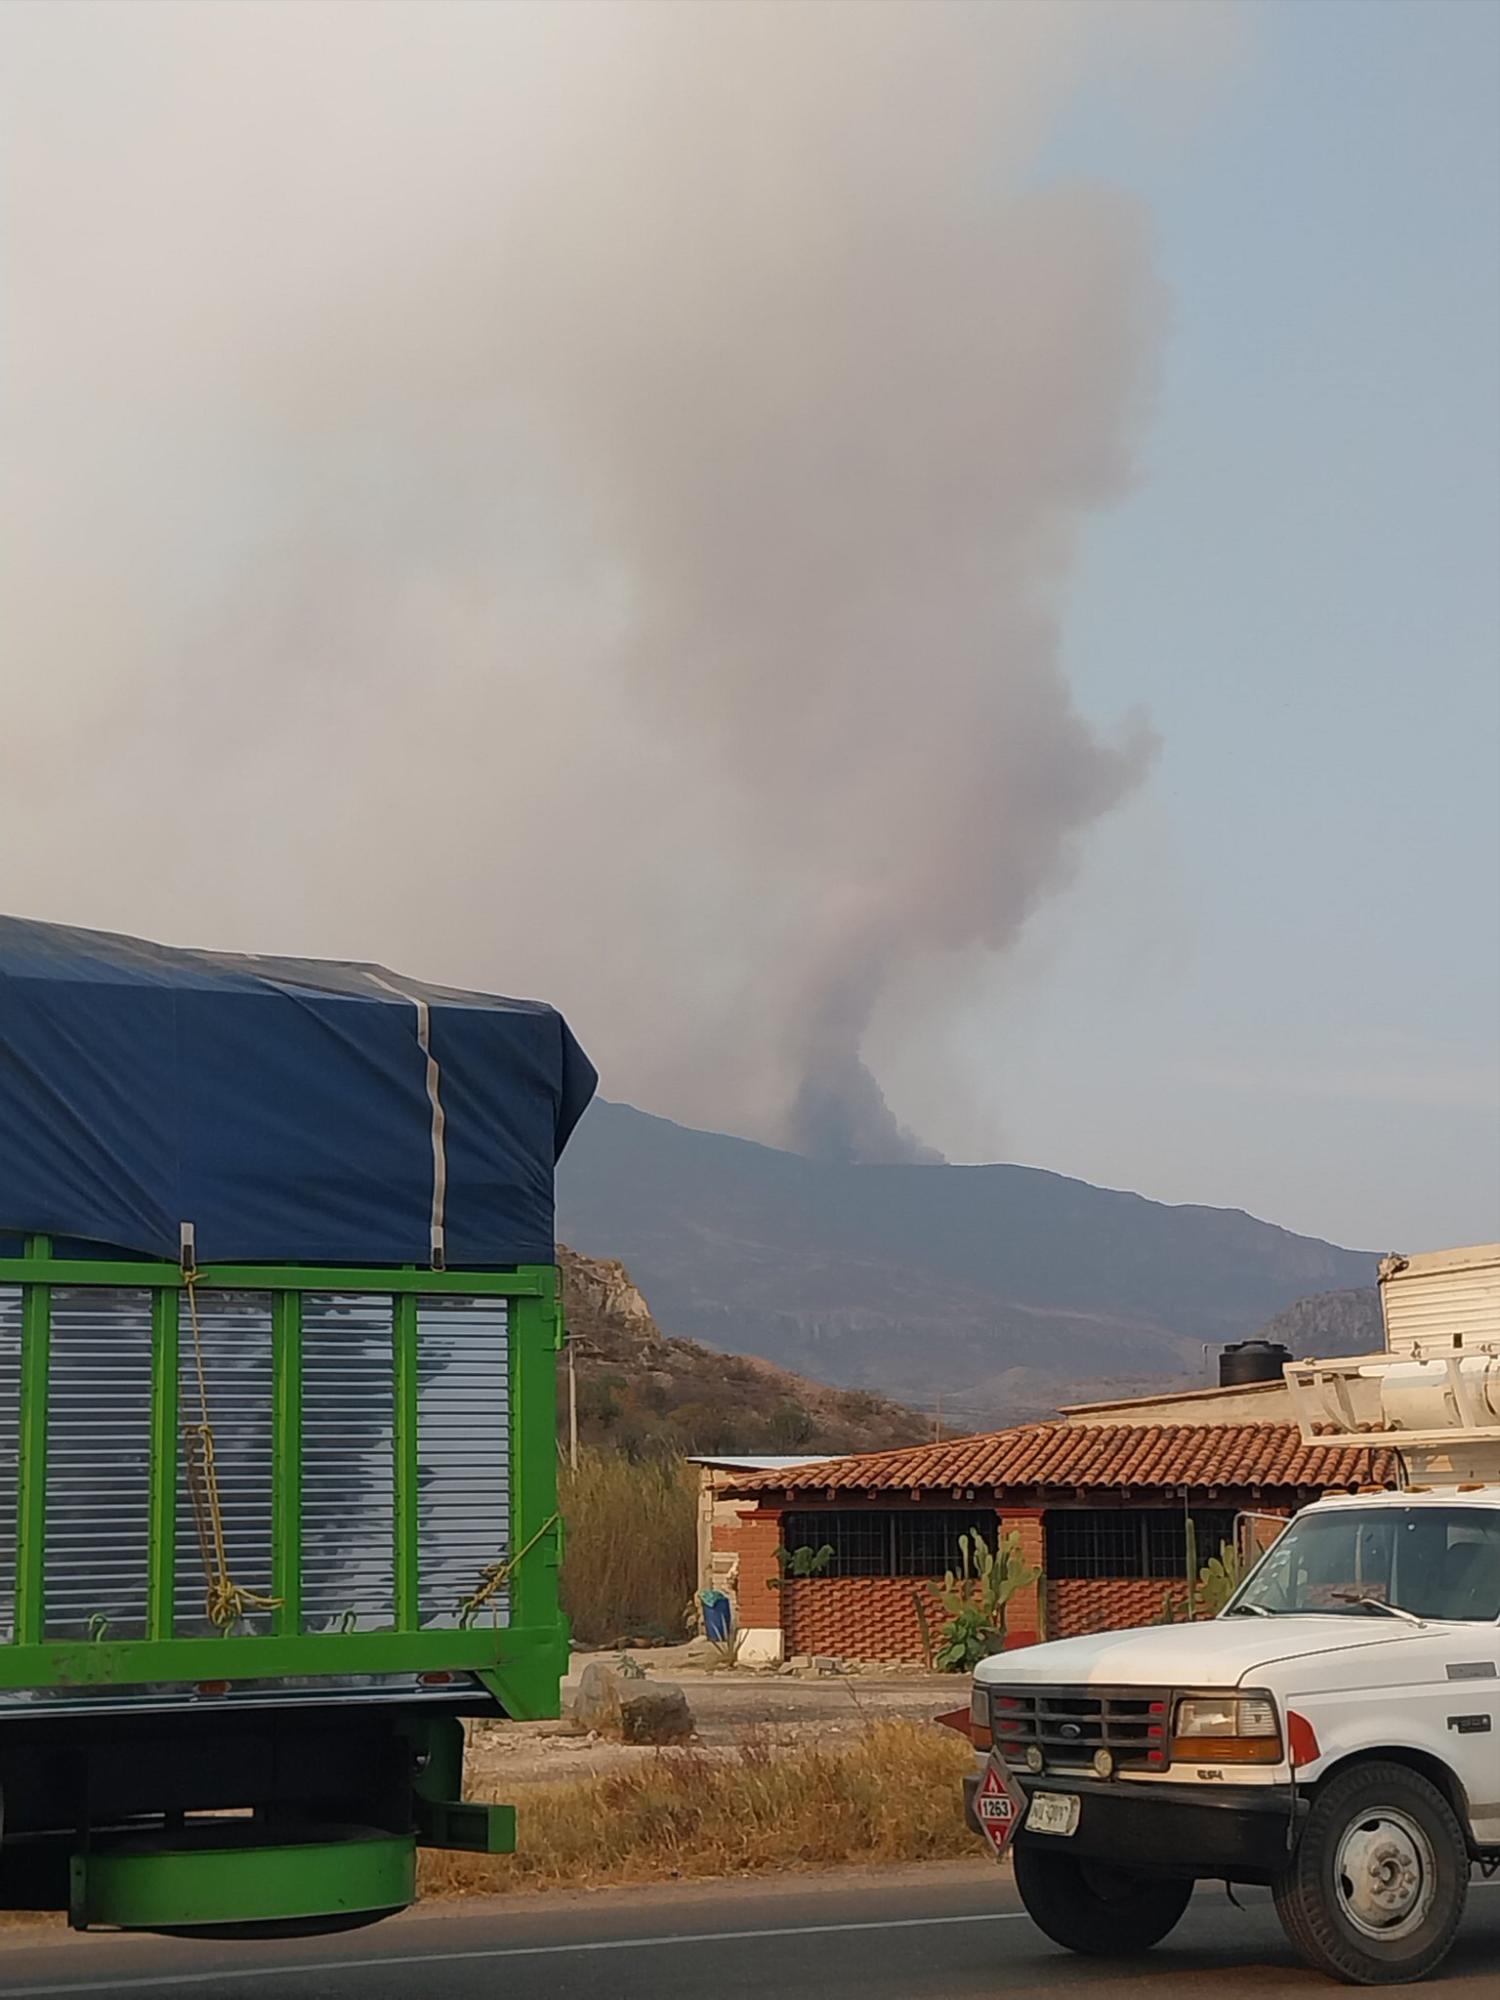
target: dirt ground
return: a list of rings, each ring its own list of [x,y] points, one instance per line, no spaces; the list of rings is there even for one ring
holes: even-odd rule
[[[652,1678],[681,1686],[695,1714],[699,1749],[710,1755],[732,1753],[750,1736],[776,1750],[853,1736],[870,1720],[887,1717],[927,1719],[967,1704],[967,1677],[870,1669],[831,1675],[786,1675],[750,1669],[704,1668],[697,1647],[634,1649],[629,1655]],[[575,1654],[563,1689],[564,1719],[560,1722],[524,1723],[478,1721],[470,1724],[466,1779],[474,1794],[624,1768],[659,1754],[650,1747],[618,1745],[578,1731],[567,1720],[567,1705],[589,1660],[615,1661],[616,1653]]]

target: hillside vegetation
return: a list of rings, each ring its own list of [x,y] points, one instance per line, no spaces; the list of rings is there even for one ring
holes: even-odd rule
[[[664,1454],[713,1453],[827,1454],[882,1449],[926,1438],[932,1428],[921,1416],[876,1393],[830,1388],[752,1356],[726,1355],[690,1339],[665,1337],[624,1265],[559,1247],[566,1321],[574,1348],[580,1438],[584,1443],[638,1458]],[[566,1376],[560,1394],[561,1419],[566,1424]]]

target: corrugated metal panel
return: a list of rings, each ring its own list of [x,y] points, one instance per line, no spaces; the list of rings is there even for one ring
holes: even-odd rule
[[[270,1294],[198,1289],[197,1305],[230,1574],[236,1583],[263,1596],[272,1593],[273,1374]],[[214,1631],[204,1611],[205,1575],[183,1464],[179,1463],[175,1625],[177,1636],[198,1636]],[[198,1420],[198,1390],[187,1298],[180,1313],[180,1416],[184,1425]],[[254,1612],[237,1629],[244,1633],[269,1630],[271,1613]]]
[[[1381,1288],[1388,1348],[1393,1353],[1421,1354],[1500,1339],[1500,1247],[1484,1246],[1448,1253],[1431,1253],[1406,1260],[1404,1266],[1383,1276]]]
[[[302,1628],[310,1632],[383,1629],[394,1625],[394,1381],[393,1302],[389,1296],[306,1294],[302,1305]]]
[[[17,1286],[0,1287],[0,1644],[13,1640],[17,1562],[16,1533],[17,1524],[21,1321],[21,1289]]]
[[[418,1301],[418,1398],[420,1618],[423,1628],[458,1625],[461,1606],[480,1583],[486,1565],[507,1553],[509,1541],[508,1314],[504,1299],[426,1296]],[[509,1620],[508,1600],[503,1592],[485,1612]]]
[[[152,1296],[148,1290],[59,1286],[52,1291],[46,1487],[45,1636],[51,1640],[104,1634],[114,1639],[143,1637],[146,1629],[150,1499]]]

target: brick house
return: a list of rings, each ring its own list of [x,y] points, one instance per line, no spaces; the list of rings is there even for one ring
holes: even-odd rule
[[[1151,1622],[1167,1589],[1186,1585],[1189,1516],[1202,1560],[1235,1535],[1242,1516],[1282,1516],[1326,1492],[1396,1485],[1396,1462],[1388,1451],[1305,1446],[1295,1424],[1272,1422],[1082,1422],[1069,1418],[945,1442],[728,1477],[720,1485],[712,1533],[714,1570],[735,1597],[746,1659],[767,1660],[812,1653],[876,1660],[916,1660],[924,1653],[917,1601],[921,1600],[935,1631],[943,1618],[932,1587],[956,1560],[959,1534],[976,1527],[990,1543],[1013,1530],[1045,1581],[1011,1599],[1008,1624],[1011,1645]],[[832,1548],[827,1571],[811,1578],[781,1578],[777,1549]]]

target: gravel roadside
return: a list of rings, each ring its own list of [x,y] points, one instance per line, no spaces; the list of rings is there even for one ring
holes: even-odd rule
[[[856,1736],[870,1721],[884,1718],[927,1719],[965,1704],[968,1690],[964,1676],[883,1670],[787,1674],[749,1669],[704,1668],[697,1648],[634,1649],[628,1657],[651,1677],[681,1685],[695,1714],[699,1749],[708,1755],[733,1753],[749,1736],[766,1744],[772,1752]],[[469,1724],[468,1774],[489,1784],[525,1785],[625,1768],[659,1754],[650,1747],[618,1745],[575,1732],[566,1719],[566,1706],[584,1667],[593,1659],[616,1660],[613,1653],[574,1654],[563,1690],[565,1717],[561,1722],[521,1723],[479,1721]]]

